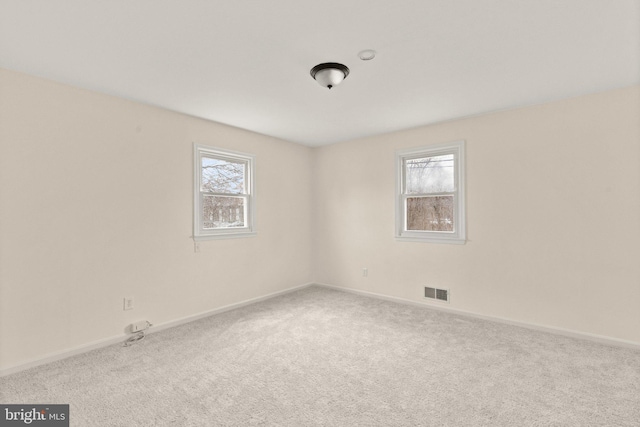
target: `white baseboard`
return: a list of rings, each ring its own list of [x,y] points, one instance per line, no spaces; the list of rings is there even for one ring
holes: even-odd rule
[[[149,331],[149,333],[162,331],[162,330],[174,327],[217,314],[221,313],[266,300],[302,289],[314,285],[313,283],[309,283],[297,286],[258,297],[231,304],[211,310],[192,315],[179,319],[163,323],[158,325],[154,325]]]
[[[437,305],[430,303],[410,300],[402,298],[367,291],[320,283],[316,283],[313,285],[375,298],[437,310],[479,319],[517,326],[533,330],[546,332],[559,335],[596,342],[602,344],[620,347],[631,348],[636,350],[640,350],[640,343],[632,341],[624,340],[595,334],[543,325],[535,324],[504,318],[486,315],[458,309],[451,308],[446,305]]]
[[[533,324],[515,320],[485,315],[458,309],[451,308],[447,306],[437,305],[361,290],[320,283],[308,283],[290,288],[192,315],[155,325],[149,329],[147,333],[153,333],[184,324],[203,318],[252,304],[312,286],[318,286],[395,302],[428,308],[475,318],[523,327],[529,329],[586,340],[603,344],[640,350],[640,343],[593,334],[543,325]],[[9,375],[38,366],[60,360],[100,348],[123,342],[130,336],[126,334],[115,336],[95,341],[69,349],[52,353],[0,370],[0,377]]]
[[[38,366],[46,364],[60,360],[96,349],[112,345],[117,343],[122,342],[127,338],[125,334],[120,335],[95,341],[72,348],[47,354],[41,357],[30,359],[24,362],[0,370],[0,377],[9,375]]]
[[[6,376],[38,366],[50,363],[100,348],[123,342],[130,336],[126,334],[119,335],[95,341],[72,348],[52,353],[0,370],[0,377]],[[199,319],[217,314],[252,304],[308,287],[313,285],[313,283],[309,283],[297,286],[258,297],[238,302],[214,309],[155,325],[146,332],[150,334],[157,332],[173,327],[188,323]]]

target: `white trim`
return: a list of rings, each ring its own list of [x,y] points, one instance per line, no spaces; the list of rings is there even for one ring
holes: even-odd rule
[[[193,153],[194,157],[193,170],[194,177],[193,182],[193,233],[192,238],[196,241],[236,238],[252,237],[256,235],[256,178],[255,169],[256,157],[251,154],[208,146],[200,144],[194,143]],[[246,193],[237,195],[227,195],[230,197],[242,197],[246,199],[245,208],[245,217],[246,225],[242,227],[213,230],[203,231],[200,226],[201,200],[200,184],[201,176],[200,170],[201,162],[201,158],[203,154],[208,154],[224,160],[245,162],[247,165],[245,180],[246,187]]]
[[[23,371],[31,368],[50,363],[101,348],[123,342],[130,336],[127,334],[120,335],[95,341],[68,349],[55,352],[20,363],[0,370],[0,377],[2,377]],[[299,290],[313,285],[313,283],[308,283],[257,297],[253,298],[210,310],[163,323],[153,326],[145,332],[150,334],[224,312],[252,304]]]
[[[158,332],[170,328],[195,321],[207,317],[246,306],[270,299],[275,297],[293,292],[313,285],[313,283],[308,283],[296,286],[257,297],[224,306],[185,317],[153,326],[152,330],[149,332]]]
[[[466,244],[465,174],[465,140],[399,150],[395,152],[396,181],[395,208],[396,213],[395,228],[395,240],[402,241],[436,243]],[[455,232],[417,231],[406,230],[405,203],[406,197],[403,193],[405,177],[404,160],[426,156],[436,156],[445,154],[453,154],[455,158],[455,189],[453,193],[455,206]]]
[[[453,244],[464,245],[466,242],[466,240],[458,239],[441,239],[434,237],[430,237],[426,238],[422,237],[409,237],[395,236],[395,241],[410,242],[418,242],[423,243],[428,242],[432,243],[449,244]]]
[[[456,309],[428,300],[422,301],[415,301],[383,294],[326,284],[317,283],[308,283],[224,306],[214,309],[155,325],[149,329],[147,333],[153,333],[245,306],[249,305],[282,295],[313,286],[323,287],[394,302],[427,308],[479,319],[522,327],[528,329],[609,345],[640,350],[640,343],[632,341],[572,330],[530,323],[504,318],[480,314],[464,310]],[[95,341],[68,349],[47,354],[0,370],[0,377],[17,373],[35,367],[61,360],[97,349],[124,342],[130,335],[122,334],[117,336]]]
[[[252,232],[245,232],[235,231],[237,232],[224,233],[193,236],[192,237],[195,242],[207,241],[208,240],[228,239],[232,239],[252,237],[257,235],[258,233],[254,231]]]
[[[550,326],[519,321],[511,319],[481,314],[464,310],[456,309],[435,303],[430,300],[422,301],[415,301],[397,297],[351,288],[319,283],[314,283],[315,286],[330,288],[336,290],[395,302],[405,304],[417,306],[479,319],[526,328],[531,330],[540,331],[563,336],[614,346],[640,350],[640,342],[626,340],[584,332]]]
[[[121,335],[95,341],[68,349],[46,354],[45,356],[30,359],[24,362],[0,370],[0,377],[6,376],[26,370],[31,368],[50,363],[94,350],[112,345],[123,341],[127,336],[123,334]]]

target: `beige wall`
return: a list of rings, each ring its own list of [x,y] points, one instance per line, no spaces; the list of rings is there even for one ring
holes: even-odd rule
[[[158,325],[314,281],[422,302],[419,287],[426,285],[451,288],[450,308],[640,343],[640,86],[313,149],[164,110],[0,69],[0,370],[122,335],[130,322],[147,319]],[[442,245],[394,241],[394,150],[462,139],[467,141],[467,213],[469,242],[465,245]],[[258,237],[202,242],[196,254],[192,239],[192,149],[195,142],[257,155]],[[122,311],[122,297],[135,296],[136,309]],[[361,277],[366,266],[370,276]]]
[[[640,86],[547,104],[503,112],[318,148],[315,152],[315,281],[323,283],[422,302],[421,286],[449,287],[452,299],[449,308],[521,322],[603,336],[640,343]],[[402,242],[394,240],[394,150],[466,139],[466,174],[468,243],[461,245]],[[368,277],[362,277],[362,268],[368,268]]]
[[[245,300],[308,283],[311,279],[310,169],[312,152],[310,148],[128,101],[62,85],[0,69],[0,370],[96,341],[123,335],[126,324],[145,318],[158,325]],[[256,154],[258,235],[252,238],[200,242],[200,252],[195,254],[192,233],[193,142]],[[123,312],[122,298],[134,295],[136,309]]]

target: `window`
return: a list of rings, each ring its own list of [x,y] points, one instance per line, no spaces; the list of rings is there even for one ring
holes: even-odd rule
[[[218,238],[245,237],[255,234],[254,225],[254,156],[216,149],[195,144],[194,221],[194,240],[200,240]]]
[[[405,240],[445,243],[464,243],[466,238],[464,208],[464,141],[453,143],[436,145],[397,152],[397,161],[398,179],[396,203],[396,237]]]

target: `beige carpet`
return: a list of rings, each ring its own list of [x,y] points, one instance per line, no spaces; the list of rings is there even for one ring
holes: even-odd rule
[[[602,345],[491,322],[483,321],[317,287],[313,287],[148,336],[145,340],[129,348],[116,345],[2,378],[0,403],[70,403],[71,426],[518,426],[640,426],[640,351]]]

